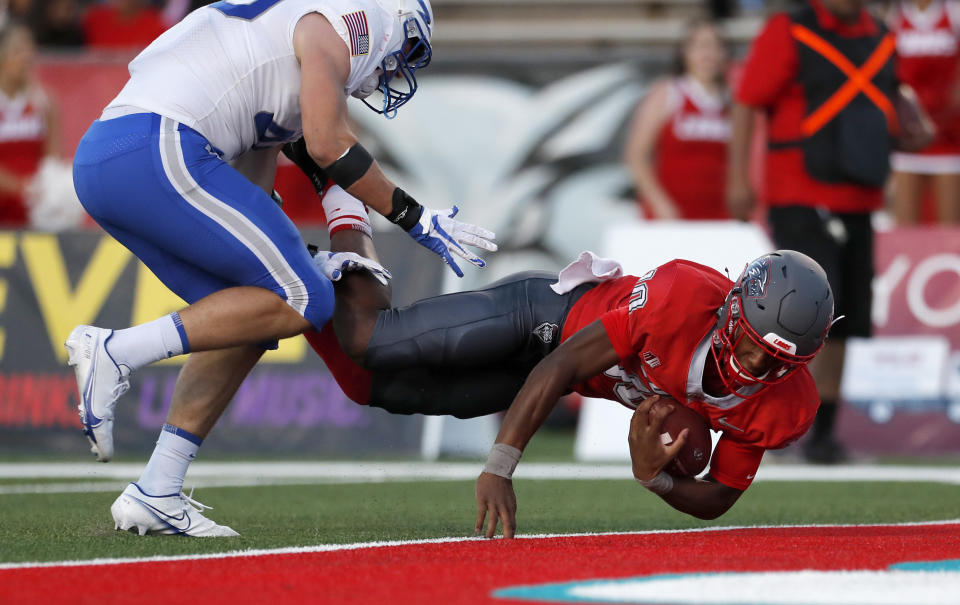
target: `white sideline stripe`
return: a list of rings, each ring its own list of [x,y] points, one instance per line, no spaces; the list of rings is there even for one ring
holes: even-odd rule
[[[149,562],[159,562],[231,558],[314,553],[387,547],[479,541],[488,539],[476,536],[425,539],[364,542],[345,544],[331,544],[301,547],[288,547],[272,549],[251,549],[189,555],[159,556],[132,558],[104,558],[85,560],[71,560],[50,562],[0,563],[0,570],[47,567],[69,567],[95,565],[114,565]],[[662,534],[714,532],[753,529],[796,529],[870,527],[911,527],[951,525],[960,523],[960,519],[919,522],[856,524],[817,524],[730,526],[624,532],[529,534],[517,534],[516,539],[541,539],[616,536],[637,536]]]
[[[474,480],[478,475],[483,464],[479,461],[454,463],[409,462],[197,462],[191,465],[186,481],[202,486],[242,486],[297,482],[307,483]],[[755,481],[875,481],[930,482],[960,485],[960,467],[842,465],[830,466],[773,464],[760,466]],[[49,479],[54,478],[135,480],[144,468],[140,463],[108,464],[85,462],[81,463],[0,463],[0,479]],[[569,479],[578,480],[631,479],[630,469],[628,464],[578,464],[520,463],[515,474],[519,479]],[[0,486],[0,494],[9,493],[9,488],[23,490],[24,486]],[[80,491],[75,484],[62,484],[64,491]]]

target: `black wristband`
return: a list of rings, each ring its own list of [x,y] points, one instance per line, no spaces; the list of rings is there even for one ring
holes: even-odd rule
[[[335,161],[324,169],[329,178],[342,188],[346,190],[366,174],[373,162],[373,157],[357,142]]]
[[[416,225],[422,214],[423,210],[422,206],[418,203],[408,194],[398,187],[393,191],[392,202],[392,211],[385,217],[390,221],[397,225],[405,231],[408,231]]]
[[[310,180],[318,196],[323,197],[327,185],[328,177],[326,173],[312,158],[307,151],[305,140],[302,136],[299,140],[285,144],[282,148],[284,155],[297,166]]]

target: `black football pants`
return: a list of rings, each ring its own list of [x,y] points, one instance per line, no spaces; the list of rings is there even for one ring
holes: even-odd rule
[[[558,346],[565,318],[573,305],[593,284],[585,284],[564,295],[555,294],[548,286],[556,281],[556,274],[541,272],[521,272],[498,281],[483,290],[456,293],[425,299],[406,307],[381,312],[367,348],[363,365],[373,373],[369,405],[401,414],[451,415],[462,418],[475,417],[507,409],[534,366]]]

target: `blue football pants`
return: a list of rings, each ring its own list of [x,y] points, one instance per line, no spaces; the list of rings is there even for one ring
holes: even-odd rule
[[[236,286],[257,286],[273,291],[319,330],[332,315],[334,300],[332,284],[316,268],[297,229],[269,195],[222,160],[207,140],[199,133],[171,119],[150,113],[139,113],[103,121],[95,121],[80,142],[74,160],[74,181],[79,199],[89,214],[113,237],[133,252],[164,284],[190,304],[214,292]]]

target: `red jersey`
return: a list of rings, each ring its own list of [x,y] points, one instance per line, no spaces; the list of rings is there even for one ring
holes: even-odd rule
[[[960,66],[960,45],[957,40],[960,33],[960,3],[935,0],[925,10],[920,11],[914,2],[901,2],[894,9],[889,20],[890,30],[897,36],[898,78],[913,87],[922,105],[930,115],[937,127],[937,140],[923,153],[938,154],[960,154],[960,113],[956,103],[955,94]]]
[[[44,155],[47,128],[46,119],[47,99],[39,89],[31,88],[11,98],[0,92],[0,167],[19,177],[30,177],[35,174]],[[21,195],[0,193],[0,224],[11,226],[26,226],[28,220],[27,207]]]
[[[674,108],[669,122],[661,129],[656,146],[656,174],[661,185],[677,205],[682,219],[729,219],[724,199],[727,143],[730,136],[729,105],[725,100],[710,93],[693,78],[680,78],[671,83],[671,104]]]
[[[765,450],[784,447],[804,434],[812,423],[820,402],[813,380],[805,366],[782,382],[769,386],[750,399],[742,399],[734,395],[714,399],[702,393],[702,371],[705,363],[713,363],[709,353],[711,334],[717,319],[717,312],[733,284],[717,271],[690,261],[674,260],[640,277],[627,276],[599,284],[584,294],[571,309],[563,326],[562,340],[600,318],[620,359],[620,364],[572,388],[583,395],[614,400],[633,408],[650,394],[666,394],[697,412],[722,434],[712,456],[710,474],[721,483],[742,491],[750,485]]]
[[[780,141],[800,140],[802,135],[801,125],[808,112],[803,87],[798,77],[800,65],[797,44],[790,32],[791,20],[787,14],[781,12],[771,18],[751,45],[735,95],[737,102],[765,110],[768,120],[768,139]],[[766,203],[771,206],[800,205],[821,206],[835,212],[868,212],[881,208],[883,201],[882,188],[850,184],[827,183],[813,179],[806,169],[802,150],[797,147],[766,154],[764,165],[764,194]],[[853,37],[876,33],[877,27],[869,13],[863,10],[859,21],[851,25],[840,21],[815,0],[811,0],[821,27],[840,36]]]

